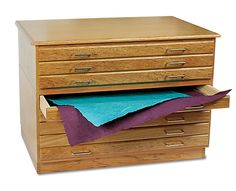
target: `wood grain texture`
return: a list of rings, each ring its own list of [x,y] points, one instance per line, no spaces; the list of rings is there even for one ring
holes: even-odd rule
[[[131,44],[129,43],[116,43],[110,44],[78,45],[56,46],[39,46],[39,52],[38,57],[39,61],[45,61],[68,60],[75,60],[107,58],[115,58],[134,57],[149,56],[172,55],[199,54],[206,53],[214,53],[214,40],[210,39],[208,40],[203,40],[181,41],[168,41],[146,42],[136,42]]]
[[[180,81],[209,80],[212,75],[212,67],[201,67],[197,68],[172,69],[154,70],[143,70],[137,71],[115,72],[94,73],[82,74],[56,75],[50,76],[40,76],[40,89],[65,88],[72,87],[76,88],[90,86],[102,86],[125,85],[131,85],[141,83],[139,84],[154,83],[167,82],[174,81],[172,82]]]
[[[196,124],[178,125],[150,127],[138,128],[134,128],[126,130],[123,130],[119,132],[113,134],[90,142],[86,142],[86,144],[103,143],[117,142],[128,141],[151,139],[157,138],[178,137],[194,135],[208,134],[209,132],[209,123],[198,123]],[[59,134],[57,135],[46,135],[40,136],[40,148],[55,147],[63,146],[67,146],[69,145],[66,134]]]
[[[219,37],[219,34],[210,31],[174,17],[169,16],[167,17],[141,17],[119,18],[107,18],[85,19],[50,20],[26,21],[17,21],[16,24],[26,32],[31,40],[32,44],[37,45],[68,44],[89,43],[112,42],[124,42],[141,41],[164,40],[189,39],[214,38]]]
[[[40,106],[40,110],[47,119],[47,108],[51,107],[50,106],[45,97],[44,96],[40,96],[39,100],[40,98],[39,102]]]
[[[194,147],[196,148],[191,148],[164,150],[153,151],[148,153],[127,153],[124,155],[120,155],[111,157],[87,159],[82,159],[71,161],[56,162],[46,163],[40,163],[39,166],[38,173],[61,172],[61,171],[76,170],[89,169],[93,168],[108,167],[120,166],[138,164],[162,162],[181,160],[205,158],[205,148],[201,147]]]
[[[160,82],[150,83],[152,82],[147,83],[143,83],[125,84],[115,84],[107,86],[85,86],[61,88],[41,89],[39,90],[39,94],[42,95],[48,95],[67,94],[82,93],[103,92],[123,91],[136,90],[147,90],[161,88],[177,87],[190,86],[194,86],[211,84],[212,83],[212,79],[208,79],[204,80],[200,79],[201,80],[181,80]]]
[[[153,126],[172,125],[185,124],[196,123],[209,122],[210,112],[209,110],[201,111],[193,111],[193,112],[190,110],[186,112],[179,111],[177,112],[161,118],[144,123],[137,126],[135,127],[145,127]]]
[[[141,124],[134,127],[132,128],[153,127],[157,127],[167,125],[176,125],[185,124],[196,123],[209,122],[210,118],[210,111],[197,111],[193,112],[189,111],[190,112],[180,112],[171,114],[165,117],[164,117]],[[40,135],[60,134],[64,134],[65,132],[63,123],[60,119],[58,120],[53,120],[51,121],[44,118],[43,114],[41,114],[41,122],[39,127],[39,131]]]
[[[210,85],[206,85],[204,86],[200,86],[196,87],[195,91],[196,89],[196,91],[201,93],[202,94],[207,96],[211,96],[216,94],[220,92],[218,89]]]
[[[108,157],[122,154],[133,153],[138,153],[156,151],[163,149],[174,149],[178,148],[199,147],[208,147],[208,135],[206,134],[202,135],[179,137],[169,138],[153,139],[133,141],[117,142],[110,143],[88,144],[80,144],[72,147],[70,146],[59,147],[41,148],[40,151],[40,158],[42,162],[51,162],[71,160],[76,160],[84,158],[95,158],[104,156]]]
[[[213,66],[213,54],[199,54],[195,55],[190,55],[170,56],[148,57],[123,58],[109,59],[84,60],[68,61],[43,62],[39,62],[39,71],[40,75],[47,75],[64,74],[87,73],[102,72],[123,71],[146,70],[160,69],[179,68]]]

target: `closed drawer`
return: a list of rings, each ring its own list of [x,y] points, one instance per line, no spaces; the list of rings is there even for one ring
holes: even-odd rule
[[[132,128],[152,127],[156,127],[170,125],[176,125],[185,124],[198,123],[209,122],[210,120],[210,111],[197,111],[193,112],[189,111],[190,112],[182,112],[174,113],[168,116],[157,119],[134,127]],[[53,120],[46,120],[42,114],[40,118],[41,123],[40,121],[39,131],[40,135],[49,135],[64,134],[65,132],[63,123],[61,119],[60,118]]]
[[[155,126],[170,125],[195,123],[204,122],[208,122],[210,121],[211,113],[210,111],[198,111],[192,112],[190,109],[189,111],[183,112],[182,111],[168,115],[169,116],[164,117],[154,120],[145,123],[137,126],[138,127],[144,127]]]
[[[100,143],[119,142],[126,141],[141,140],[158,138],[173,137],[186,136],[193,135],[208,134],[209,132],[209,123],[198,123],[196,124],[178,125],[166,126],[152,127],[136,128],[125,130],[123,130],[117,133],[96,140],[91,142],[85,144]],[[46,135],[40,136],[40,148],[53,147],[63,146],[67,146],[69,145],[66,134],[59,134],[57,135]]]
[[[60,120],[60,115],[57,107],[53,106],[49,106],[51,105],[49,104],[44,96],[40,96],[40,109],[46,121],[56,120]],[[197,106],[185,108],[182,112],[207,110],[221,108],[225,108],[229,107],[229,96],[225,96],[225,97],[214,102],[208,104]],[[217,89],[209,85],[205,85],[207,86],[198,86],[194,88],[199,90],[198,91],[206,95],[210,95],[213,93],[217,93],[218,91]]]
[[[148,56],[171,55],[193,54],[210,53],[214,53],[214,40],[189,40],[185,41],[183,40],[181,41],[169,41],[147,42],[123,43],[98,44],[84,45],[79,45],[57,46],[41,46],[39,47],[37,56],[39,61],[45,61],[68,60],[92,59],[103,58],[116,58],[133,57]]]
[[[130,153],[122,154],[115,156],[99,158],[87,158],[69,161],[51,162],[42,162],[38,163],[39,168],[41,173],[50,172],[55,172],[69,170],[75,170],[88,169],[102,167],[106,167],[126,165],[140,164],[157,162],[161,162],[181,160],[204,158],[205,158],[205,148],[198,147],[194,148],[185,148],[171,149],[154,151],[150,152],[134,153]]]
[[[90,144],[84,145],[86,144],[81,144],[73,147],[69,146],[60,147],[40,148],[40,160],[43,162],[61,161],[68,160],[74,160],[82,158],[90,158],[106,156],[105,157],[113,156],[121,154],[134,153],[138,153],[154,151],[172,149],[180,148],[199,147],[208,147],[208,136],[206,133],[205,135],[201,135],[181,137],[170,138],[154,139],[134,141],[118,142],[108,143]]]
[[[214,58],[213,54],[199,54],[195,55],[188,55],[170,56],[148,57],[125,58],[107,59],[85,60],[66,61],[46,62],[39,62],[39,74],[42,75],[69,74],[80,73],[107,72],[116,71],[148,70],[161,69],[168,68],[177,68],[196,67],[209,66],[213,66]]]
[[[70,87],[73,88],[100,86],[112,86],[116,85],[117,86],[139,84],[150,84],[157,83],[183,81],[206,80],[210,80],[212,76],[212,71],[213,73],[212,67],[201,67],[197,68],[174,69],[162,70],[144,70],[138,71],[116,72],[93,73],[81,74],[60,75],[46,76],[41,76],[39,84],[41,89],[66,88]]]

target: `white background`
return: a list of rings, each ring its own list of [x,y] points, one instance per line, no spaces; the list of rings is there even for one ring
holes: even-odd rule
[[[33,1],[21,0],[19,1],[7,0],[0,3],[0,89],[0,116],[1,120],[0,141],[0,190],[12,190],[21,189],[26,191],[31,190],[104,190],[171,190],[211,190],[215,189],[224,190],[236,190],[236,177],[235,173],[236,167],[236,148],[235,103],[235,91],[231,91],[231,108],[219,110],[213,112],[210,144],[210,148],[207,149],[207,158],[203,160],[196,160],[180,162],[163,163],[125,167],[78,171],[62,173],[57,173],[45,175],[37,175],[34,169],[20,135],[19,111],[18,58],[17,29],[14,22],[18,20],[73,18],[137,16],[159,16],[172,15],[222,34],[221,38],[217,40],[215,70],[215,79],[214,83],[216,87],[222,90],[230,88],[236,90],[235,80],[236,76],[235,70],[236,60],[236,21],[235,23],[236,14],[234,0],[216,1],[205,0],[203,1],[180,0],[176,1],[172,0],[161,1],[155,0],[151,1],[147,0],[136,1],[126,0],[116,0],[118,1],[106,0],[93,1],[87,0],[77,0],[55,1],[45,0]]]

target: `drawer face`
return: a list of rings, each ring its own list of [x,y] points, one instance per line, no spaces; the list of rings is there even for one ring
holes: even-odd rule
[[[170,125],[194,123],[204,122],[208,122],[210,121],[211,113],[210,111],[197,111],[193,112],[189,111],[191,112],[180,112],[171,114],[165,117],[160,118],[137,126],[138,127],[158,126],[166,125]]]
[[[188,124],[192,123],[209,122],[210,120],[210,111],[197,111],[195,112],[184,112],[174,113],[168,116],[151,121],[137,126],[132,128],[153,127],[169,125]],[[58,118],[54,118],[54,120],[46,120],[42,115],[40,119],[41,119],[40,127],[39,129],[40,135],[60,134],[61,134],[65,133],[63,123],[60,118],[59,114],[58,113]]]
[[[132,141],[120,142],[110,143],[90,144],[86,144],[88,145],[83,144],[72,147],[68,146],[60,147],[40,148],[40,160],[43,162],[47,162],[69,160],[74,160],[82,158],[89,158],[107,156],[105,157],[113,156],[121,154],[134,153],[139,153],[153,151],[181,148],[194,147],[208,147],[208,135],[206,134],[204,135],[191,136],[181,137],[170,138],[154,139],[146,140]]]
[[[121,131],[117,133],[96,140],[91,142],[87,142],[86,144],[101,143],[118,142],[127,141],[142,140],[158,138],[173,137],[186,136],[193,135],[208,134],[209,132],[209,123],[196,123],[198,124],[177,125],[165,126],[153,127],[135,128]],[[56,135],[46,135],[40,136],[40,148],[53,147],[64,146],[68,146],[69,144],[67,140],[66,134],[60,134]]]
[[[214,58],[213,54],[202,54],[198,55],[190,55],[170,56],[148,57],[125,58],[109,59],[85,60],[66,61],[46,62],[39,62],[39,75],[43,75],[68,74],[83,73],[104,72],[119,71],[145,70],[163,69],[176,68],[196,67],[209,66],[213,66]]]
[[[73,88],[85,87],[100,86],[111,86],[116,85],[118,86],[123,85],[144,84],[157,83],[182,81],[201,80],[210,80],[212,76],[212,71],[213,73],[212,67],[201,67],[199,68],[172,69],[164,70],[145,70],[137,71],[117,72],[97,73],[79,74],[61,75],[45,76],[41,76],[39,84],[41,89],[66,88],[70,87]]]
[[[109,157],[97,158],[88,158],[69,161],[53,162],[46,163],[42,162],[38,164],[41,173],[50,172],[55,172],[69,170],[77,170],[93,168],[104,167],[118,166],[125,165],[138,164],[158,162],[174,161],[179,160],[194,159],[201,158],[205,158],[205,148],[198,147],[196,148],[185,148],[175,149],[163,150],[141,153],[128,153]]]
[[[63,46],[40,46],[38,52],[38,61],[46,61],[69,60],[93,59],[102,58],[122,58],[129,57],[150,56],[173,55],[195,54],[208,53],[214,53],[214,40],[192,40],[190,41],[166,41],[152,42],[120,43],[108,44],[86,45],[77,45],[71,46],[73,45]]]

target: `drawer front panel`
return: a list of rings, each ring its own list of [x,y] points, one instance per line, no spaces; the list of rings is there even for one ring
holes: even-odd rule
[[[85,144],[100,143],[116,142],[129,141],[138,140],[151,139],[158,138],[173,137],[186,136],[193,135],[208,134],[209,132],[209,123],[197,123],[199,124],[178,125],[154,127],[135,128],[121,131],[117,133],[95,140]],[[40,136],[40,148],[52,147],[63,146],[68,146],[69,144],[67,140],[66,134],[60,134],[56,135],[48,135]]]
[[[137,164],[149,163],[156,162],[162,162],[178,160],[185,160],[190,159],[205,158],[205,148],[198,147],[196,148],[189,148],[175,149],[163,150],[141,153],[128,153],[115,156],[99,158],[78,159],[78,160],[71,161],[67,161],[43,163],[39,163],[39,168],[41,173],[48,172],[55,172],[69,170],[78,170],[91,168],[106,167],[126,165]]]
[[[43,46],[39,47],[38,56],[38,61],[45,61],[68,60],[95,59],[100,58],[114,58],[148,56],[171,55],[195,54],[208,53],[214,53],[214,40],[193,40],[191,41],[184,41],[152,42],[130,43],[126,43],[118,44],[120,43],[112,44],[104,44],[92,45],[56,46]]]
[[[67,61],[47,62],[39,62],[39,74],[42,75],[69,74],[80,73],[107,72],[116,71],[146,70],[161,69],[168,68],[177,68],[196,67],[209,66],[213,66],[214,58],[213,54],[202,54],[198,55],[189,55],[173,56],[151,57],[128,58],[110,59],[86,60]]]
[[[136,128],[141,127],[150,127],[157,126],[170,125],[187,124],[192,123],[209,122],[210,120],[210,111],[199,111],[194,112],[184,112],[174,113],[168,116],[161,118],[136,126]],[[65,133],[63,123],[60,118],[53,120],[54,121],[46,120],[41,114],[41,121],[39,130],[40,134],[41,135],[60,134]],[[59,114],[58,117],[60,117]]]
[[[210,121],[211,113],[210,111],[199,111],[193,112],[189,111],[191,112],[180,112],[171,114],[165,117],[160,118],[137,126],[135,127],[142,127],[155,126],[170,125],[195,123],[204,122],[208,122]]]
[[[211,79],[212,75],[212,67],[203,67],[199,68],[176,69],[160,70],[146,70],[140,71],[118,72],[99,73],[83,74],[60,75],[50,76],[40,76],[40,89],[62,88],[75,87],[73,88],[96,86],[105,86],[120,85],[144,84],[152,83],[169,82],[196,80],[203,80]]]
[[[90,158],[102,156],[107,156],[105,157],[113,156],[118,154],[137,153],[162,150],[169,149],[183,148],[196,147],[208,147],[208,134],[204,135],[191,136],[181,137],[170,138],[156,139],[147,140],[133,141],[122,142],[108,143],[92,144],[84,145],[80,145],[72,147],[68,146],[62,147],[40,148],[40,160],[43,162],[47,162],[69,160],[74,160],[82,158]]]
[[[39,89],[39,94],[42,95],[48,95],[69,94],[82,93],[103,92],[110,92],[114,91],[131,90],[142,90],[151,89],[166,88],[170,88],[174,86],[176,87],[191,86],[196,86],[210,84],[212,83],[212,79],[205,79],[185,80],[181,79],[183,80],[177,80],[157,82],[134,83],[120,84],[99,85],[95,86],[96,85],[91,85],[91,81],[85,83],[87,84],[89,83],[90,85],[86,86],[72,86],[64,88],[49,88]],[[179,79],[183,77],[182,74],[181,76],[177,76]]]

